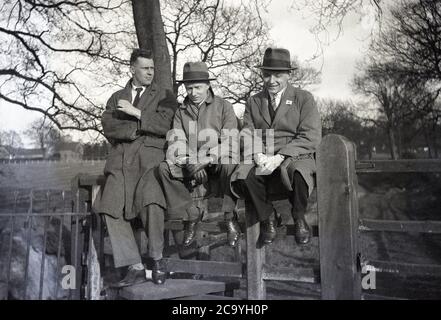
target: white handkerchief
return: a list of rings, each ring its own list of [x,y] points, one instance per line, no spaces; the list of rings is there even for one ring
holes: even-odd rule
[[[292,105],[293,101],[291,100],[286,100],[286,105]]]

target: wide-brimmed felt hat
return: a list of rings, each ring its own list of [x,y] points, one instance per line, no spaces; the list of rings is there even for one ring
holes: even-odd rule
[[[186,62],[183,68],[183,78],[182,80],[178,80],[176,81],[180,83],[189,82],[205,81],[216,80],[216,78],[210,78],[209,71],[208,73],[208,68],[205,63],[206,62]]]
[[[265,51],[262,65],[256,67],[265,70],[285,71],[297,69],[296,67],[292,67],[291,64],[290,53],[287,49],[279,48],[267,48]]]

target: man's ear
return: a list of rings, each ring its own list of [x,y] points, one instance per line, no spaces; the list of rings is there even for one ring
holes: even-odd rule
[[[134,66],[132,65],[130,65],[130,72],[133,76],[135,72]]]

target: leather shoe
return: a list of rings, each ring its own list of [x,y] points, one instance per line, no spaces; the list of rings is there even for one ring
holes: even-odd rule
[[[192,221],[187,221],[184,232],[183,241],[183,245],[185,246],[189,246],[194,240],[196,236],[196,227],[200,220],[194,220]]]
[[[261,222],[261,230],[260,235],[261,233],[261,239],[264,245],[265,244],[270,244],[274,241],[276,234],[276,230],[274,221],[270,219]]]
[[[231,247],[236,247],[238,241],[241,233],[240,227],[236,219],[226,220],[227,234],[227,238],[228,242]]]
[[[165,262],[162,258],[158,260],[154,260],[154,262],[152,270],[152,279],[155,284],[159,284],[161,285],[165,283],[167,274]]]
[[[112,287],[119,288],[120,288],[137,284],[142,283],[147,281],[146,276],[145,270],[144,269],[140,270],[138,270],[129,267],[129,269],[126,275],[123,279],[116,283],[112,285]]]
[[[305,219],[297,219],[294,224],[294,231],[295,239],[298,244],[305,244],[309,243],[311,235],[309,226],[308,225]]]

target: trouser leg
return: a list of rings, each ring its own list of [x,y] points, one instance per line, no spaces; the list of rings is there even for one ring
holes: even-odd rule
[[[165,198],[167,205],[168,214],[172,216],[186,216],[182,214],[186,212],[186,211],[190,211],[190,215],[194,213],[192,209],[193,201],[190,193],[183,182],[183,181],[176,179],[172,176],[169,168],[166,162],[162,162],[158,168],[158,180],[161,185]]]
[[[268,219],[271,215],[274,210],[272,203],[268,201],[266,184],[267,176],[260,175],[256,175],[256,168],[254,167],[249,173],[245,180],[238,181],[240,189],[245,192],[244,193],[247,201],[250,201],[255,210],[252,211],[256,213],[256,217],[258,221],[264,221]]]
[[[131,223],[123,219],[124,218],[115,219],[107,215],[104,215],[111,244],[114,260],[114,264],[116,268],[141,263],[141,259],[132,228]]]
[[[146,210],[142,216],[143,223],[145,227],[145,231],[148,237],[148,252],[150,257],[154,260],[158,260],[163,257],[164,243],[164,221],[165,217],[164,210],[159,206],[154,204],[150,204],[146,209]]]
[[[233,218],[234,214],[233,213],[237,202],[237,198],[232,194],[230,187],[230,179],[233,172],[237,166],[236,164],[218,164],[211,168],[209,172],[210,176],[214,176],[213,177],[218,185],[218,192],[222,199],[222,212],[224,212],[226,218]]]
[[[292,184],[293,190],[290,194],[289,198],[292,208],[293,219],[304,219],[307,207],[309,194],[308,190],[308,186],[302,176],[298,171],[295,171],[293,175]]]

